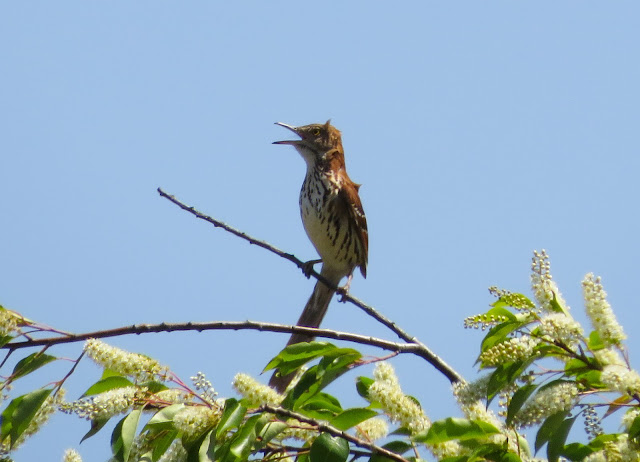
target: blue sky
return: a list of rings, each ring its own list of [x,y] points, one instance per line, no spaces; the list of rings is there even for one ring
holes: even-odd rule
[[[2,178],[0,182],[0,304],[57,328],[78,332],[142,323],[247,319],[294,323],[313,286],[294,266],[192,218],[156,194],[158,186],[199,209],[307,260],[316,257],[300,223],[297,201],[305,164],[292,148],[270,144],[289,135],[273,122],[301,124],[331,120],[343,133],[349,174],[358,183],[369,225],[370,247],[368,279],[355,275],[351,290],[419,337],[465,376],[472,377],[481,334],[462,329],[462,318],[485,310],[491,299],[486,288],[493,285],[527,293],[531,251],[547,248],[556,280],[578,319],[583,317],[579,282],[588,271],[601,275],[615,310],[628,335],[631,363],[640,368],[637,314],[638,246],[638,128],[640,121],[639,5],[634,2],[407,2],[393,8],[377,2],[9,2],[0,7],[0,143]],[[209,333],[154,334],[112,340],[113,344],[156,357],[185,378],[203,370],[223,397],[231,395],[230,381],[238,370],[256,375],[286,339],[277,333]],[[393,360],[406,390],[419,398],[432,419],[455,413],[446,379],[418,359],[406,357]],[[18,454],[22,460],[59,460],[64,448],[75,446],[89,425],[70,416],[60,416]],[[333,303],[324,326],[394,338],[352,306]],[[107,459],[107,432],[79,446],[86,461]],[[70,399],[78,396],[100,373],[94,365],[84,364],[70,385]],[[358,403],[349,376],[338,391]],[[57,354],[76,357],[80,346],[57,349]],[[57,376],[51,372],[33,379],[39,386]]]

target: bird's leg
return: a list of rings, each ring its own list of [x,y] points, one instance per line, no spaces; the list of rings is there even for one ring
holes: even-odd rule
[[[317,259],[315,260],[311,260],[306,262],[302,264],[301,269],[304,275],[309,279],[313,270],[313,266],[318,263],[321,263],[322,261],[321,259]]]
[[[345,303],[345,296],[348,294],[350,286],[353,276],[353,272],[351,272],[347,277],[347,281],[345,285],[341,287],[338,287],[337,291],[335,292],[339,295],[339,299],[338,301],[342,303]]]

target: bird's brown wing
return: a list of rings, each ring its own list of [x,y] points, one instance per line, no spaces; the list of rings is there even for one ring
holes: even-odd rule
[[[352,231],[357,237],[359,241],[361,251],[359,256],[359,260],[357,264],[360,268],[362,275],[366,278],[368,258],[368,233],[366,217],[362,205],[358,192],[359,185],[355,184],[347,177],[339,191],[338,198],[343,204],[347,211],[350,218],[349,222],[352,227]]]

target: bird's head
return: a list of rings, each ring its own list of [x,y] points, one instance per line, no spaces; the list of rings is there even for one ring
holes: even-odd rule
[[[298,135],[301,139],[277,141],[272,144],[287,144],[295,147],[309,165],[312,165],[319,160],[326,154],[331,151],[338,150],[342,153],[341,132],[331,125],[330,120],[323,124],[312,124],[298,127],[279,122],[275,124],[286,128]]]

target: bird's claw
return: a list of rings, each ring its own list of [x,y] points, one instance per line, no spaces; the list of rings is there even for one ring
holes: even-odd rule
[[[343,303],[347,302],[346,301],[346,296],[348,296],[348,287],[344,286],[346,287],[339,287],[336,291],[337,296],[338,294],[338,302]]]
[[[320,263],[323,261],[320,259],[315,259],[317,260],[312,260],[305,262],[301,265],[301,269],[304,275],[309,279],[311,275],[311,274],[314,270],[313,266],[318,263]]]

